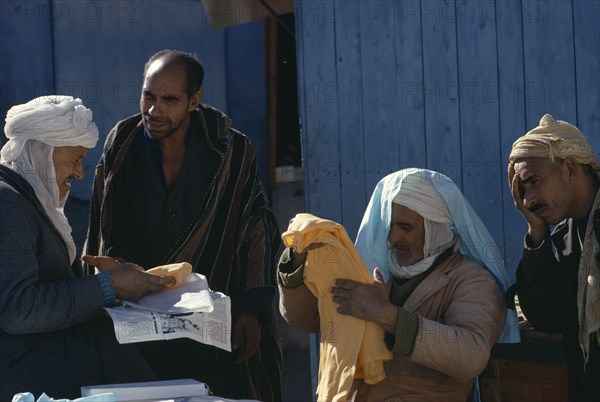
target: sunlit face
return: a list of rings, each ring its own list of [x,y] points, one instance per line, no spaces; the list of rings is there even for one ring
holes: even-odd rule
[[[423,259],[425,255],[423,251],[425,238],[424,220],[422,216],[407,207],[393,203],[392,206],[392,215],[390,231],[388,236],[388,240],[394,251],[396,253],[398,264],[402,266],[411,265]]]
[[[519,184],[524,206],[538,217],[550,224],[556,224],[569,216],[573,203],[573,193],[569,179],[569,172],[562,161],[551,162],[550,160],[542,158],[523,158],[516,161],[514,165],[515,175],[519,176]]]
[[[186,91],[187,87],[187,72],[184,65],[180,63],[173,63],[165,65],[163,60],[159,59],[153,62],[147,70],[144,80],[140,102],[140,107],[143,118],[143,123],[151,140],[160,141],[176,133],[185,133],[189,124],[190,118],[189,112],[196,108],[203,94],[200,90],[190,99]]]
[[[56,175],[56,183],[59,189],[59,194],[60,200],[64,199],[68,193],[73,179],[83,179],[84,175],[83,166],[83,160],[89,150],[81,146],[63,146],[61,147],[55,147],[53,153],[52,157]]]

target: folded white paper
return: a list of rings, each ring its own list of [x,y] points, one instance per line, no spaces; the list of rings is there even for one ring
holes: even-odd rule
[[[190,273],[179,287],[170,288],[143,297],[136,302],[126,301],[121,302],[125,306],[130,306],[149,311],[168,314],[179,314],[193,312],[213,312],[214,306],[206,277],[197,273]]]
[[[192,339],[205,344],[215,346],[231,352],[231,303],[230,298],[222,293],[211,291],[210,295],[214,308],[211,312],[162,313],[147,310],[129,306],[119,306],[105,309],[112,319],[116,338],[119,343],[132,343],[174,339],[184,337]]]

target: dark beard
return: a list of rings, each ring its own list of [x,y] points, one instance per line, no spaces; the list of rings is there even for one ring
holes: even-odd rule
[[[146,124],[146,120],[145,116],[142,120],[146,132],[148,137],[153,141],[161,141],[169,137],[175,133],[180,128],[183,123],[183,121],[182,121],[176,126],[165,132],[163,132],[159,134],[153,134],[148,128]]]

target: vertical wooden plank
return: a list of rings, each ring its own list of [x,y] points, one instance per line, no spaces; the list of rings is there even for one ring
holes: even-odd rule
[[[301,0],[295,2],[295,24],[296,46],[297,80],[298,105],[299,111],[301,143],[304,177],[305,211],[310,212],[309,199],[311,186],[308,183],[310,177],[314,176],[312,160],[305,150],[307,146],[308,140],[305,125],[305,121],[309,118],[307,111],[305,85],[305,50],[304,27],[305,10],[309,13],[308,6]],[[316,389],[318,382],[319,354],[319,348],[320,334],[310,334],[310,357],[311,379],[311,389],[312,401],[316,402]]]
[[[307,211],[318,216],[340,222],[342,217],[340,194],[340,161],[338,129],[338,102],[336,68],[335,26],[336,19],[334,2],[299,1],[296,5],[297,15],[297,24],[302,27],[298,31],[297,46],[302,47],[298,55],[298,69],[302,71],[298,89],[303,105],[301,110],[302,138],[302,150],[303,160],[307,162],[304,166],[307,206]]]
[[[338,101],[338,114],[340,142],[340,157],[342,216],[342,222],[351,238],[354,238],[359,226],[368,200],[370,189],[365,187],[365,161],[363,107],[363,71],[361,67],[361,39],[359,2],[350,2],[342,0],[337,0],[335,6],[336,25],[335,23],[337,63]]]
[[[363,130],[365,139],[364,144],[366,175],[366,189],[369,194],[382,177],[398,169],[400,161],[397,131],[397,111],[396,78],[394,24],[393,1],[379,1],[375,2],[363,1],[359,2],[360,12],[361,52],[361,66],[363,73],[362,88],[363,94],[362,111],[364,118]]]
[[[499,99],[496,44],[496,20],[493,0],[473,2],[468,0],[457,0],[456,5],[458,22],[457,27],[459,94],[462,154],[462,178],[463,192],[488,229],[499,249],[488,244],[476,245],[483,249],[484,254],[492,258],[503,250],[503,231],[501,215],[502,207],[502,176],[500,168],[500,143],[498,103]]]
[[[421,15],[421,2],[417,0],[394,2],[395,34],[395,66],[397,80],[396,84],[397,102],[398,106],[396,112],[398,141],[400,161],[400,168],[418,167],[423,168],[427,165],[425,126],[424,93],[422,36]]]
[[[54,30],[57,92],[81,98],[94,112],[94,118],[100,130],[101,136],[99,144],[103,143],[106,135],[116,122],[139,111],[139,99],[144,64],[151,55],[160,50],[170,48],[196,53],[205,65],[204,95],[203,101],[226,111],[226,96],[225,31],[211,31],[202,3],[190,0],[176,2],[128,0],[122,1],[83,0],[75,2],[68,0],[54,0]],[[93,175],[87,174],[84,180],[74,183],[71,194],[81,199],[88,200]],[[87,172],[92,172],[101,152],[101,146],[96,146],[85,160]],[[177,21],[175,30],[173,21]]]
[[[495,1],[496,12],[498,76],[499,100],[499,121],[500,141],[502,158],[499,168],[502,175],[501,186],[503,197],[502,207],[504,246],[504,255],[506,267],[512,280],[523,251],[523,239],[526,229],[525,221],[515,207],[508,183],[507,170],[508,160],[513,142],[526,132],[525,119],[525,90],[523,57],[522,14],[520,0]]]
[[[0,1],[0,72],[0,127],[2,131],[0,138],[0,146],[5,143],[4,130],[4,122],[8,109],[17,104],[24,103],[37,97],[54,93],[54,79],[52,46],[52,5],[51,0],[17,1]]]
[[[299,125],[301,149],[303,174],[304,178],[303,182],[304,188],[305,206],[305,210],[308,211],[308,204],[309,190],[308,179],[312,174],[312,164],[310,159],[305,150],[307,142],[305,127],[305,120],[308,119],[306,108],[305,79],[304,68],[304,59],[303,16],[303,5],[301,1],[295,1],[295,30],[296,52],[297,87],[298,105]],[[311,360],[311,369],[314,363]]]
[[[277,132],[278,116],[277,118],[278,102],[278,90],[277,86],[278,70],[278,49],[277,45],[278,41],[277,27],[278,23],[274,17],[269,17],[265,19],[265,51],[267,59],[266,66],[266,80],[267,115],[269,164],[268,183],[270,188],[274,189],[276,181],[275,179],[276,169],[278,163],[277,158],[278,141]],[[293,49],[295,58],[295,53],[296,49]]]
[[[557,119],[575,122],[577,117],[576,104],[575,75],[573,37],[572,4],[570,0],[547,1],[541,0],[523,0],[523,13],[526,97],[526,106],[527,128],[530,129],[538,125],[540,118],[546,113],[550,113]]]
[[[456,24],[457,17],[454,0],[432,0],[421,2],[421,17],[423,33],[423,70],[425,113],[425,124],[427,143],[427,167],[448,176],[462,189],[462,179],[459,104],[458,105],[459,89],[457,66]]]
[[[264,32],[264,18],[257,21],[227,28],[225,32],[226,54],[226,98],[228,115],[232,118],[234,127],[247,135],[253,144],[255,149],[257,162],[263,185],[268,189],[269,177],[269,143],[266,83],[266,62]]]
[[[573,0],[575,61],[576,65],[577,113],[577,125],[590,142],[597,156],[600,156],[600,45],[600,0],[589,1],[585,0]]]

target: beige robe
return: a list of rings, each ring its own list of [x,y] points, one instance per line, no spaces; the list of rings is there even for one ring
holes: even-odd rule
[[[491,349],[503,327],[505,306],[503,296],[492,275],[480,265],[458,253],[454,253],[431,272],[413,292],[402,307],[418,315],[419,327],[412,354],[408,357],[394,353],[394,359],[384,363],[386,378],[374,385],[365,384],[362,380],[354,380],[351,396],[355,401],[405,401],[409,402],[428,401],[465,401],[472,386],[472,380],[483,371],[488,361]],[[311,332],[319,332],[319,318],[316,299],[305,285],[294,288],[283,288],[280,283],[280,311],[289,324]]]

